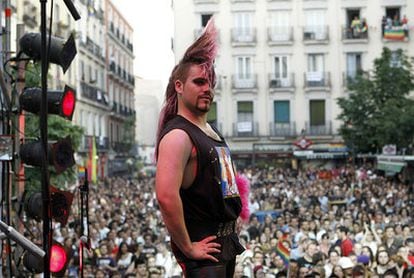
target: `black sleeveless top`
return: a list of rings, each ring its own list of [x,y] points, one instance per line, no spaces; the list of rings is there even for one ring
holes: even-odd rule
[[[215,132],[220,136],[221,140],[216,140],[208,136],[198,127],[183,117],[178,115],[169,121],[164,129],[161,133],[161,138],[170,131],[174,129],[181,129],[187,133],[195,147],[197,152],[197,173],[194,181],[190,187],[186,189],[180,188],[180,194],[183,205],[185,223],[190,237],[193,242],[199,241],[207,236],[214,235],[217,231],[218,226],[224,223],[235,221],[238,217],[241,211],[242,205],[235,179],[235,173],[232,162],[229,149],[222,135],[214,128]],[[227,236],[217,240],[222,246],[222,253],[216,256],[220,261],[232,259],[244,250],[238,240],[237,236],[234,232],[231,236]],[[178,259],[182,255],[177,248],[173,248],[174,253]]]

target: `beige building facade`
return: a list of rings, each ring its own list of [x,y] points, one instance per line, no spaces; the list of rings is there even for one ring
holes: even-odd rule
[[[172,2],[175,19],[174,50],[176,60],[180,59],[185,50],[200,33],[210,16],[214,16],[219,32],[219,55],[216,61],[216,70],[218,77],[215,102],[208,119],[216,125],[227,139],[237,158],[248,163],[262,159],[272,161],[311,160],[333,160],[346,158],[348,151],[337,132],[341,124],[337,119],[339,109],[335,99],[347,96],[346,83],[360,71],[368,71],[372,69],[374,59],[380,56],[383,46],[392,50],[403,49],[410,56],[414,55],[413,31],[414,13],[414,2],[405,0],[259,0],[178,0]],[[312,142],[308,147],[306,142]]]

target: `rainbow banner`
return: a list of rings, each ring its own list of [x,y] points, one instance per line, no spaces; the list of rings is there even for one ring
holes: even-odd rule
[[[401,28],[395,28],[391,29],[385,29],[384,32],[384,39],[393,40],[403,41],[405,38],[405,34],[403,29]]]
[[[290,250],[283,244],[284,238],[283,238],[279,240],[276,247],[276,253],[281,257],[284,262],[284,266],[285,265],[287,269],[289,265],[290,255]]]
[[[92,157],[91,162],[92,160],[91,167],[91,181],[96,184],[97,180],[97,158],[96,141],[95,136],[93,136],[92,143]]]
[[[97,179],[97,156],[96,143],[95,136],[93,136],[89,138],[90,142],[89,147],[89,151],[88,170],[88,180],[91,182],[96,183]]]

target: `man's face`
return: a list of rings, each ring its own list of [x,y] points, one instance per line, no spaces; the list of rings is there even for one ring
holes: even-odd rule
[[[187,79],[185,81],[181,81],[177,80],[175,84],[175,88],[184,106],[192,112],[196,114],[204,114],[208,112],[213,101],[214,95],[213,91],[210,87],[210,83],[206,73],[201,66],[197,65],[191,65],[188,71]]]
[[[138,264],[137,266],[137,270],[138,274],[142,275],[142,277],[145,277],[147,273],[147,268],[145,264]]]

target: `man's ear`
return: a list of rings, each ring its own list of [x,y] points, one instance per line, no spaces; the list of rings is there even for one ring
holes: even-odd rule
[[[183,91],[183,86],[184,86],[183,82],[179,81],[181,80],[176,80],[175,83],[175,91],[179,94],[181,94]]]

